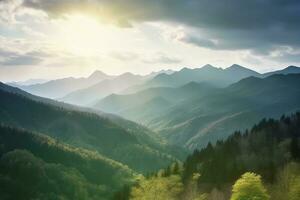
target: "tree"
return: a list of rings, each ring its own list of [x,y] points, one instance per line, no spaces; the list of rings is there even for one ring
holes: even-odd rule
[[[266,190],[263,185],[261,180],[261,176],[254,173],[246,172],[248,173],[243,174],[241,178],[236,181],[233,187],[232,192],[231,200],[269,200],[270,198]]]
[[[149,179],[142,180],[139,184],[138,186],[132,188],[131,195],[131,199],[134,200],[175,200],[183,190],[183,186],[181,182],[181,178],[180,177],[175,175],[171,175],[170,177],[153,177]]]
[[[300,198],[300,176],[296,176],[298,177],[294,177],[290,184],[290,186],[288,195],[288,199],[291,200],[299,200]]]

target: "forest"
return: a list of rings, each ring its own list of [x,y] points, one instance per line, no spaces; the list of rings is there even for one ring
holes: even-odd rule
[[[139,199],[148,200],[153,199],[162,200],[166,199],[175,200],[252,200],[284,200],[282,199],[296,200],[300,199],[300,145],[299,141],[300,137],[300,112],[289,116],[282,116],[279,120],[269,119],[264,119],[250,129],[243,132],[237,131],[225,141],[221,140],[213,144],[209,143],[206,148],[200,150],[196,150],[182,163],[174,163],[166,168],[142,178],[138,182],[131,186],[126,186],[120,191],[115,194],[115,199]]]

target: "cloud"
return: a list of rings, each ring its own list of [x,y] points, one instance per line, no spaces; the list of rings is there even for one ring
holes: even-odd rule
[[[74,12],[81,12],[90,14],[98,17],[98,19],[110,22],[122,27],[135,27],[135,23],[152,22],[161,22],[174,27],[181,26],[180,35],[175,35],[177,41],[189,45],[215,50],[246,50],[255,56],[260,56],[265,58],[285,61],[289,59],[294,61],[298,61],[298,54],[294,54],[290,52],[286,52],[274,57],[268,55],[281,47],[288,47],[295,50],[300,48],[300,0],[230,0],[222,1],[200,0],[89,0],[0,0],[0,21],[15,21],[15,13],[22,8],[28,8],[44,12],[51,17],[62,17],[66,14]],[[172,63],[180,62],[175,59],[166,58],[166,56],[161,56],[160,60],[166,62]],[[116,59],[130,59],[130,55],[114,55]],[[145,63],[157,62],[158,58],[143,59]]]
[[[173,57],[168,56],[163,53],[156,53],[156,54],[148,58],[141,59],[143,60],[141,61],[147,64],[175,64],[183,62],[180,59]]]
[[[237,0],[218,1],[204,0],[135,0],[54,0],[50,1],[42,0],[24,0],[23,5],[24,6],[43,10],[52,16],[59,16],[65,13],[72,12],[77,10],[98,15],[103,19],[114,21],[118,24],[128,27],[135,22],[164,21],[179,24],[201,30],[205,32],[204,37],[199,37],[192,35],[182,39],[183,42],[203,47],[217,49],[251,49],[254,51],[268,51],[275,46],[287,45],[293,47],[300,47],[300,42],[299,38],[300,32],[300,1],[296,0],[247,0],[243,1]],[[217,39],[218,44],[214,43]]]
[[[139,58],[139,55],[135,53],[131,52],[119,52],[113,51],[115,52],[112,52],[108,55],[111,57],[118,60],[125,61],[131,61],[135,60]]]
[[[3,49],[0,49],[0,66],[17,66],[22,65],[24,66],[29,65],[29,66],[38,64],[42,62],[44,57],[48,57],[46,56],[48,55],[42,52],[32,51],[33,52],[22,53],[15,51],[11,51]]]

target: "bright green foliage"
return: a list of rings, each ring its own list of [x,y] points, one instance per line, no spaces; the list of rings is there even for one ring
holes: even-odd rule
[[[266,190],[263,185],[260,176],[253,173],[248,172],[244,174],[243,174],[241,178],[237,180],[233,187],[232,191],[233,193],[231,199],[232,200],[266,200],[270,199],[269,195],[268,195]]]
[[[131,195],[131,199],[134,200],[175,200],[179,196],[183,189],[183,186],[181,182],[181,178],[179,176],[173,175],[169,177],[153,177],[149,179],[143,180],[140,182],[138,186],[132,188]]]
[[[288,195],[288,199],[291,200],[299,200],[300,198],[300,176],[295,177],[291,182],[290,185],[290,189]]]

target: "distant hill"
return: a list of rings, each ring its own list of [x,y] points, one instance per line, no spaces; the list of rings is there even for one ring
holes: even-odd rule
[[[152,132],[134,123],[131,123],[113,116],[101,116],[96,114],[78,111],[48,104],[44,102],[39,102],[29,98],[19,93],[15,93],[10,91],[0,89],[0,122],[12,126],[40,132],[75,146],[97,151],[107,157],[125,164],[131,168],[139,172],[147,172],[158,169],[176,159],[166,152],[176,152],[157,139],[156,139]],[[6,88],[16,89],[6,85]],[[114,118],[120,125],[114,123]]]
[[[300,103],[298,100],[300,97],[300,90],[298,86],[300,83],[300,74],[295,75],[291,74],[289,75],[274,75],[264,79],[251,77],[245,79],[213,94],[200,98],[187,101],[175,107],[170,111],[149,123],[151,127],[157,127],[161,133],[174,142],[183,144],[189,148],[203,147],[210,141],[215,141],[219,139],[225,138],[235,129],[243,130],[250,127],[260,119],[264,117],[279,117],[280,114],[294,112],[300,109]]]
[[[132,94],[124,95],[115,95],[115,94],[108,96],[101,100],[96,103],[93,107],[102,111],[116,114],[135,121],[139,121],[143,122],[147,119],[149,120],[155,116],[159,116],[161,113],[166,111],[173,106],[185,100],[206,95],[212,91],[213,91],[217,88],[205,83],[201,83],[191,82],[187,84],[178,88],[166,87],[157,87],[146,89],[142,91]]]
[[[92,85],[104,80],[113,78],[113,76],[107,75],[100,71],[96,71],[88,77],[86,78],[71,78],[73,77],[48,81],[48,82],[38,84],[19,86],[18,87],[26,91],[35,95],[36,95],[49,98],[59,98],[73,91],[91,86]]]
[[[0,125],[0,197],[8,199],[22,199],[26,200],[39,198],[46,199],[59,199],[62,195],[67,199],[72,199],[76,200],[83,199],[110,199],[111,193],[121,188],[122,184],[127,184],[132,182],[137,174],[124,165],[110,159],[94,151],[90,151],[64,144],[60,141],[38,133],[33,133],[25,130],[17,129]]]
[[[181,70],[168,75],[169,74],[162,74],[158,75],[151,80],[146,83],[147,85],[152,87],[157,86],[166,86],[177,87],[188,83],[192,81],[199,82],[206,82],[216,86],[221,86],[223,87],[250,76],[260,76],[260,74],[254,71],[235,64],[225,69],[214,67],[210,65],[206,65],[200,68],[191,69],[187,68],[184,68]]]
[[[294,66],[289,66],[285,68],[284,69],[270,72],[266,73],[263,74],[264,78],[265,77],[276,74],[295,74],[300,73],[300,67]]]
[[[88,105],[93,103],[97,100],[102,98],[113,93],[116,93],[126,89],[131,86],[134,85],[139,84],[143,81],[145,77],[139,75],[135,75],[130,73],[126,73],[112,79],[99,82],[96,84],[86,88],[79,90],[74,91],[59,99],[61,101],[78,105]]]

